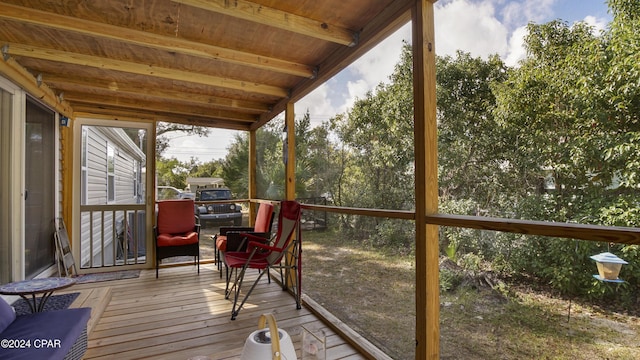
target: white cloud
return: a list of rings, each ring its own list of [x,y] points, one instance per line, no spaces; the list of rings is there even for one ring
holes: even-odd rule
[[[554,15],[554,6],[557,0],[526,0],[522,1],[510,1],[505,4],[502,10],[503,22],[509,28],[519,27],[529,22],[542,22]]]
[[[372,84],[370,84],[364,79],[360,79],[355,81],[348,81],[347,86],[349,96],[345,100],[344,108],[351,108],[357,99],[361,99],[365,98],[366,93],[373,90]]]
[[[232,143],[234,136],[238,132],[233,130],[219,129],[211,129],[211,134],[207,137],[202,137],[195,135],[186,135],[179,133],[170,133],[166,135],[170,138],[170,146],[163,156],[166,158],[174,157],[183,162],[189,161],[192,156],[202,162],[206,162],[215,159],[220,159],[225,157],[227,153],[227,147]]]
[[[400,60],[403,40],[410,41],[411,37],[411,25],[407,24],[390,36],[351,65],[347,70],[366,84],[370,89],[374,89],[380,82],[389,83],[389,77],[393,72],[395,66]]]
[[[436,3],[435,10],[436,44],[435,43],[436,53],[441,56],[454,54],[459,49],[469,53],[473,56],[485,58],[492,54],[498,54],[503,57],[509,52],[508,43],[509,32],[506,26],[500,22],[496,16],[495,8],[491,1],[472,2],[468,0],[454,0],[441,3]]]
[[[528,33],[526,26],[521,26],[514,31],[511,36],[509,40],[509,48],[507,56],[504,59],[505,64],[512,67],[517,65],[519,61],[526,57],[526,50],[524,46],[525,38]]]
[[[556,0],[531,0],[517,1],[495,0],[442,0],[435,3],[436,53],[441,56],[454,55],[457,50],[469,52],[472,56],[486,58],[490,55],[497,54],[503,58],[508,65],[513,66],[526,55],[523,44],[526,33],[526,24],[530,21],[543,21],[553,15],[553,6]],[[382,82],[387,83],[401,55],[402,40],[411,41],[411,25],[407,24],[380,44],[359,59],[337,76],[335,80],[329,87],[326,83],[296,104],[296,111],[299,115],[309,109],[313,125],[327,120],[336,114],[347,111],[358,98],[363,98],[368,91],[375,91],[376,86]]]
[[[582,20],[594,29],[594,35],[599,35],[602,31],[606,29],[608,24],[608,20],[606,19],[601,18],[597,18],[594,16],[587,16]]]
[[[323,121],[327,120],[332,116],[337,113],[337,109],[332,104],[329,97],[329,92],[331,89],[330,83],[325,83],[299,101],[295,103],[295,109],[296,117],[300,117],[305,114],[308,110],[310,114],[312,127],[318,125]]]
[[[400,60],[403,39],[409,41],[411,36],[411,25],[407,24],[360,58],[342,72],[336,76],[337,80],[323,85],[308,95],[296,104],[296,113],[300,115],[309,109],[312,122],[312,126],[318,124],[322,121],[326,121],[337,114],[345,112],[352,107],[356,99],[364,98],[368,91],[374,91],[380,82],[388,83],[395,66]]]

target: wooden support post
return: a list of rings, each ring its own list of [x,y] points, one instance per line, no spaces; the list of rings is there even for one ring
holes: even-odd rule
[[[295,149],[295,118],[294,103],[290,102],[286,105],[285,116],[285,124],[287,131],[286,138],[287,136],[287,161],[285,165],[285,199],[290,200],[295,199],[295,168],[296,164]]]
[[[248,175],[248,195],[249,199],[253,199],[257,198],[257,137],[256,130],[251,130],[249,133],[249,152]],[[255,219],[257,213],[256,204],[252,202],[249,205],[249,225],[252,226],[254,225]]]
[[[426,224],[426,215],[438,213],[437,147],[436,94],[433,0],[417,0],[412,14],[413,36],[414,86],[415,157],[416,227],[416,359],[439,359],[439,265],[438,226]]]
[[[153,159],[145,161],[147,170],[146,175],[146,204],[152,204],[151,209],[155,209],[155,205],[157,197],[156,189],[157,191],[156,177],[157,169],[156,165],[157,153],[157,121],[153,121],[153,124],[148,131],[146,149],[147,159]],[[157,224],[157,218],[155,215],[155,211],[147,211],[146,218],[146,229],[147,233],[146,240],[147,249],[152,249],[152,251],[148,251],[147,258],[151,257],[152,261],[150,263],[155,267],[155,239],[153,235],[153,229]]]
[[[296,198],[295,189],[295,163],[296,159],[295,152],[295,118],[294,103],[290,102],[286,105],[285,116],[286,138],[287,139],[286,152],[287,150],[285,168],[285,200],[293,200]],[[289,287],[295,283],[297,274],[296,272],[287,270],[285,276],[286,286]],[[296,260],[290,252],[286,256],[286,261],[287,265],[291,265]],[[294,241],[296,235],[294,233]]]
[[[73,161],[74,145],[73,134],[73,126],[71,123],[69,127],[60,127],[61,158],[60,162],[62,177],[62,202],[61,206],[62,210],[62,216],[65,222],[67,229],[69,238],[72,239],[73,233],[73,188],[74,190],[73,181],[74,172]]]

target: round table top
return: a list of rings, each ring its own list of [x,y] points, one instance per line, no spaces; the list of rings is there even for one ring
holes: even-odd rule
[[[0,294],[10,295],[31,294],[48,292],[68,287],[72,285],[76,282],[75,279],[66,277],[53,277],[49,278],[43,278],[27,280],[9,283],[0,286]]]

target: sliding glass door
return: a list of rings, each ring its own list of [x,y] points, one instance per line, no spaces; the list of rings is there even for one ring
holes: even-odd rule
[[[24,194],[25,214],[24,222],[25,226],[25,277],[29,279],[34,277],[43,270],[54,264],[55,252],[52,235],[54,230],[55,204],[55,186],[56,182],[55,169],[55,113],[31,99],[27,99],[26,108],[25,151],[25,190]]]

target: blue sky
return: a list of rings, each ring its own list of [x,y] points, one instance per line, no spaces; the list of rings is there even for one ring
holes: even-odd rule
[[[526,30],[528,22],[543,23],[556,19],[560,19],[570,24],[579,21],[584,21],[598,30],[605,28],[611,19],[604,0],[439,0],[435,5],[435,25],[436,37],[435,46],[437,55],[453,55],[459,49],[484,58],[497,53],[509,65],[515,65],[525,55],[522,45]],[[336,114],[347,111],[358,98],[363,98],[367,91],[373,91],[380,82],[386,82],[400,58],[402,40],[410,41],[411,35],[410,25],[406,25],[379,45],[342,72],[297,103],[295,107],[297,117],[303,114],[309,109],[312,125],[327,121]],[[176,157],[183,162],[193,156],[202,162],[224,157],[236,131],[213,129],[209,138],[178,136],[170,142],[170,147],[164,157]]]

